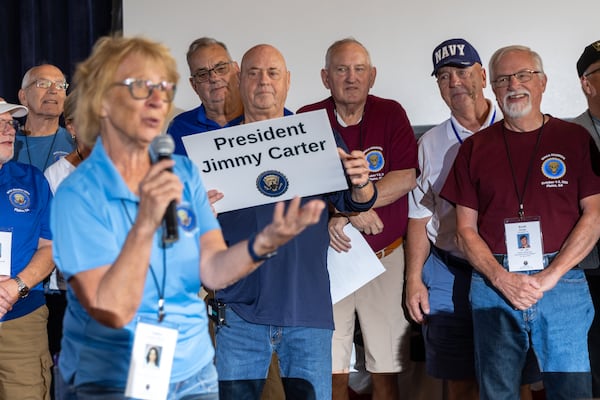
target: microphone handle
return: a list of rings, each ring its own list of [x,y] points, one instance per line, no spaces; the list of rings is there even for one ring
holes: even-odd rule
[[[164,243],[167,244],[176,242],[179,238],[178,231],[178,223],[176,207],[177,207],[175,199],[169,203],[163,218],[163,233],[162,238]],[[158,160],[166,159],[171,159],[170,156],[159,155]],[[173,172],[172,168],[169,168],[168,171]]]
[[[177,218],[176,203],[173,199],[169,204],[165,212],[163,220],[163,242],[168,244],[175,242],[179,239],[178,232],[178,222]]]

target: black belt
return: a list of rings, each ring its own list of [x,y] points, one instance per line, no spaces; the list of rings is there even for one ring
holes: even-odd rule
[[[432,253],[438,258],[442,261],[448,266],[466,269],[472,269],[472,267],[467,260],[461,258],[453,255],[449,252],[439,248],[431,244],[430,248]]]

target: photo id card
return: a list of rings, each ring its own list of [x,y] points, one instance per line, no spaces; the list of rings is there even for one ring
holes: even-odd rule
[[[505,236],[509,270],[511,272],[540,270],[544,268],[543,261],[543,247],[540,217],[530,217],[525,219],[513,218],[504,220]]]
[[[162,400],[167,398],[174,355],[177,341],[178,331],[173,325],[159,324],[153,321],[141,320],[137,324],[134,339],[128,376],[125,395],[133,398],[145,400]]]
[[[0,275],[11,276],[11,268],[12,236],[12,231],[8,230],[4,230],[0,227]]]

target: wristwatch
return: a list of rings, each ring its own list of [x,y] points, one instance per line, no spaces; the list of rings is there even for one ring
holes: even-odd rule
[[[259,255],[255,253],[254,248],[254,244],[256,236],[257,235],[253,235],[249,238],[248,243],[248,251],[250,256],[253,261],[253,262],[257,263],[263,261],[265,261],[273,257],[277,254],[277,251],[275,250],[269,253],[263,255]]]
[[[18,292],[19,298],[23,299],[23,298],[27,297],[30,291],[30,289],[23,281],[19,276],[15,276],[13,279],[15,280],[18,286]]]

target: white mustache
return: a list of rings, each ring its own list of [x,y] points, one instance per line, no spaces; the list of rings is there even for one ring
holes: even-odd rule
[[[507,101],[509,97],[513,96],[524,95],[530,96],[530,92],[526,89],[521,89],[512,91],[508,91],[503,98],[504,103],[505,102]]]

